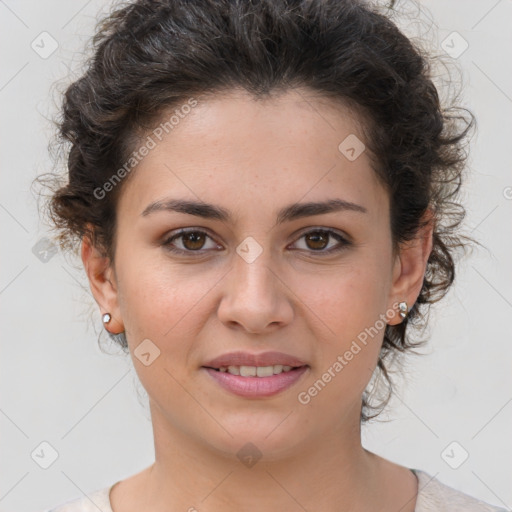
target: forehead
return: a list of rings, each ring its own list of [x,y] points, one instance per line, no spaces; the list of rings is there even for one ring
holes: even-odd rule
[[[382,191],[365,149],[354,159],[354,153],[344,152],[352,146],[358,153],[363,148],[365,139],[362,121],[355,112],[345,105],[322,97],[307,90],[293,90],[263,99],[257,99],[245,92],[236,90],[228,93],[198,98],[195,107],[181,110],[179,106],[165,112],[153,130],[146,133],[139,141],[143,144],[152,141],[152,149],[140,160],[122,193],[118,207],[119,212],[141,213],[148,203],[169,195],[214,203],[230,203],[240,211],[261,207],[263,201],[284,203],[325,198],[326,194],[340,196],[344,199],[378,209],[386,206],[387,197],[382,197]]]

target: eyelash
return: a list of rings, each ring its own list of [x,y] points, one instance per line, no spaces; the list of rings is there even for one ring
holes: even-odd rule
[[[303,233],[301,235],[297,240],[299,240],[305,236],[312,233],[320,233],[328,236],[330,241],[331,237],[337,240],[341,244],[336,247],[326,250],[309,250],[312,254],[329,255],[338,252],[353,244],[337,232],[329,229],[321,228],[316,228]],[[203,234],[212,240],[214,239],[205,231],[198,229],[182,229],[166,238],[162,244],[169,252],[181,255],[203,255],[207,250],[195,250],[197,251],[178,249],[170,245],[175,240],[182,237],[187,234],[193,233],[197,234],[198,233]]]

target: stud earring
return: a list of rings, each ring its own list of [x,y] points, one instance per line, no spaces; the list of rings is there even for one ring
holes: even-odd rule
[[[111,320],[111,315],[109,313],[105,313],[102,318],[104,324],[108,324]]]
[[[398,304],[399,308],[399,313],[402,319],[404,319],[407,317],[408,313],[408,309],[407,302],[403,301]]]

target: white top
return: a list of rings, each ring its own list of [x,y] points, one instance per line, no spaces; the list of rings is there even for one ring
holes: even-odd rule
[[[505,509],[490,505],[448,486],[421,470],[411,469],[418,479],[419,485],[415,512],[510,512]],[[109,493],[114,484],[103,489],[94,492],[87,496],[63,503],[55,508],[46,510],[43,512],[113,512],[110,504]]]

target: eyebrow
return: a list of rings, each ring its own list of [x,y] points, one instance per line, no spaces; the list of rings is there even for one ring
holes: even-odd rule
[[[231,221],[233,217],[229,211],[219,206],[207,203],[188,200],[176,199],[171,199],[167,198],[150,203],[141,214],[141,216],[146,216],[159,211],[165,211],[183,213],[196,216],[207,219],[219,220],[225,222]],[[341,199],[332,199],[321,202],[294,203],[279,210],[276,219],[276,225],[305,217],[342,211],[351,211],[363,213],[367,213],[367,209],[360,205]]]

